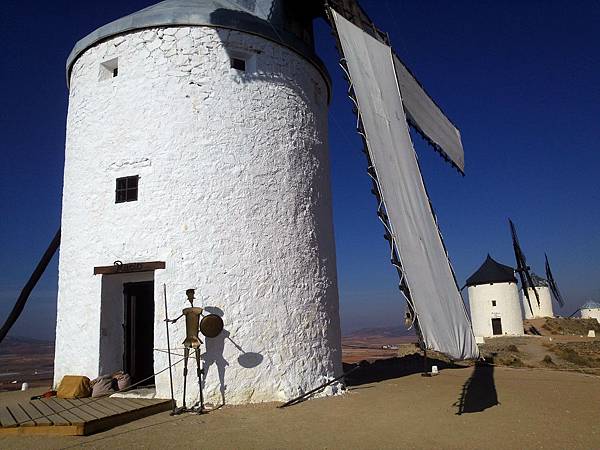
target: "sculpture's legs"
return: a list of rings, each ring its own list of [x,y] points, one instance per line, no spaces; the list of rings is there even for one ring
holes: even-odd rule
[[[183,376],[184,374],[183,395],[183,408],[185,411],[186,407],[186,390],[187,380],[188,368],[189,348],[185,347],[184,350],[184,369]]]
[[[202,380],[203,370],[201,365],[201,361],[200,348],[195,348],[195,353],[197,368],[197,373],[199,389],[200,403],[200,407],[197,413],[202,414],[204,411],[204,405],[202,385]]]

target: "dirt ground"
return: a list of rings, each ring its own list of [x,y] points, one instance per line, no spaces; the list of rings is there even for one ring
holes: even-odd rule
[[[487,360],[493,360],[495,364],[499,365],[515,367],[544,368],[565,370],[600,375],[600,338],[591,338],[576,336],[555,336],[548,336],[498,337],[486,339],[485,344],[480,346],[481,353]]]
[[[555,336],[559,335],[566,336],[578,336],[582,337],[587,336],[589,330],[593,330],[600,335],[600,323],[595,319],[569,318],[556,317],[554,318],[541,318],[524,320],[524,325],[525,331],[529,334],[537,334],[545,336]]]
[[[426,378],[417,373],[393,378],[395,373],[387,371],[386,379],[372,383],[368,382],[369,377],[359,377],[345,395],[312,400],[284,409],[279,409],[273,404],[238,407],[225,407],[202,416],[192,415],[173,417],[163,413],[88,437],[0,437],[0,448],[21,449],[47,449],[76,447],[117,449],[154,448],[199,448],[212,449],[263,448],[341,449],[354,448],[436,448],[449,449],[488,448],[532,448],[583,449],[600,448],[600,428],[598,424],[600,409],[600,378],[579,373],[537,369],[479,366],[442,370],[437,377]],[[0,393],[0,403],[12,402],[35,391],[24,392]],[[385,362],[379,362],[364,370],[370,370]]]

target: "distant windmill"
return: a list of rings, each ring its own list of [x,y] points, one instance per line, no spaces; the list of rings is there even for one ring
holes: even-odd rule
[[[341,348],[327,144],[327,106],[330,78],[313,48],[312,20],[324,16],[334,31],[358,120],[378,209],[390,247],[390,259],[400,275],[399,285],[424,350],[438,350],[456,360],[479,357],[475,339],[421,174],[409,132],[409,123],[457,170],[464,172],[464,156],[460,133],[390,47],[389,36],[378,30],[356,0],[167,0],[100,27],[77,43],[67,60],[67,78],[70,90],[63,200],[55,374],[55,382],[65,373],[95,375],[136,367],[142,380],[165,366],[167,356],[155,349],[164,346],[162,286],[170,288],[169,309],[180,310],[182,293],[195,287],[202,304],[222,311],[229,340],[207,342],[209,370],[205,382],[208,398],[238,403],[289,399],[341,374]],[[3,330],[9,331],[36,280],[32,280]],[[240,361],[239,352],[260,351],[256,369]],[[164,375],[155,377],[158,396],[167,393]]]

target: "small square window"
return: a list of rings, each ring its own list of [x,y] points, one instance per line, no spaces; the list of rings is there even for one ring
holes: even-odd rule
[[[241,71],[246,71],[246,60],[242,59],[243,58],[232,57],[230,61],[231,63],[231,68]]]
[[[115,58],[104,62],[100,64],[100,73],[99,80],[101,81],[114,78],[118,76],[119,72],[118,65],[118,58]]]
[[[115,203],[120,203],[134,201],[138,201],[138,184],[139,176],[133,176],[118,178],[116,180],[116,192]]]
[[[496,305],[496,300],[492,300],[492,306],[495,307]]]

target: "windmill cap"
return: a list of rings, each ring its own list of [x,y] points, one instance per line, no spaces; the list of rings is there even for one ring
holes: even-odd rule
[[[488,254],[486,259],[482,265],[466,280],[466,286],[473,286],[494,283],[517,282],[514,273],[514,269],[511,267],[500,263],[496,261]]]
[[[589,301],[582,305],[581,309],[600,309],[600,303],[593,301]]]
[[[544,278],[532,272],[531,275],[534,287],[548,287],[549,285],[548,281]]]
[[[67,60],[66,67],[68,86],[72,67],[79,56],[91,47],[104,40],[117,35],[147,28],[177,26],[203,26],[218,27],[240,31],[260,36],[283,45],[293,50],[313,63],[322,74],[329,86],[330,80],[327,70],[314,51],[312,20],[322,14],[324,1],[312,0],[300,2],[293,0],[166,0],[111,22],[97,29],[76,43]]]

